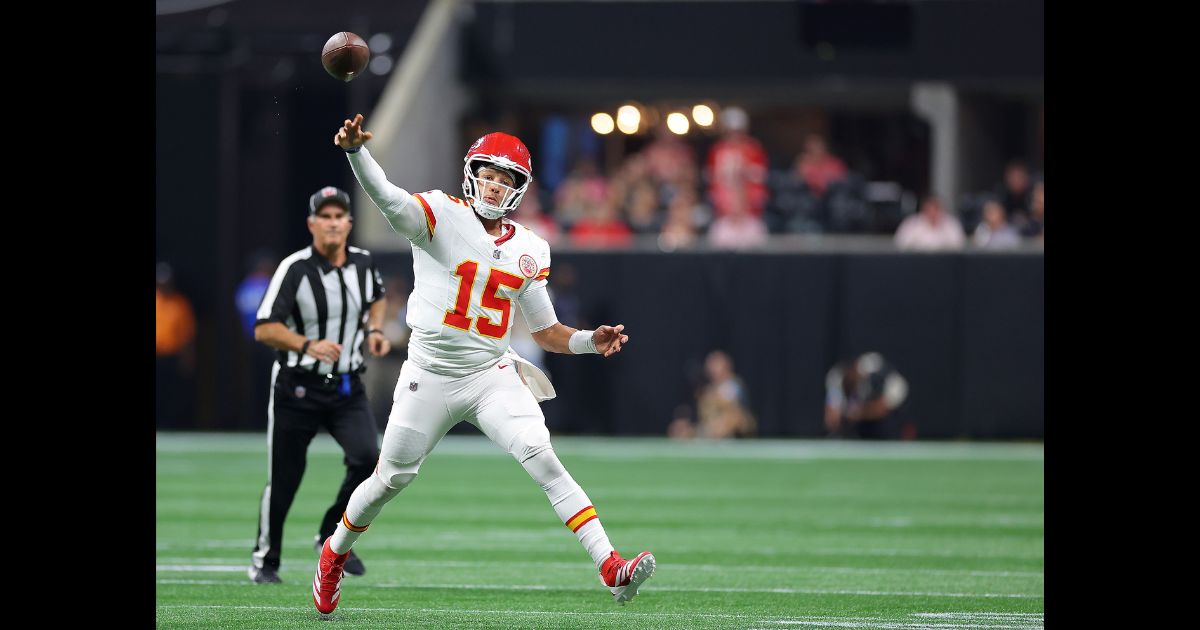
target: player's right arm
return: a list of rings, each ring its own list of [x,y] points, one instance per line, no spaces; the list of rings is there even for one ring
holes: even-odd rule
[[[335,136],[334,143],[347,152],[347,157],[360,185],[384,215],[395,231],[412,241],[420,241],[424,235],[432,236],[432,228],[426,213],[413,195],[388,181],[385,173],[363,145],[373,134],[362,130],[363,115],[357,114],[353,120],[346,120]]]

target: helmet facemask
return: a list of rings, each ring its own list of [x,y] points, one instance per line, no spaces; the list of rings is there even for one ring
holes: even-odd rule
[[[531,179],[511,164],[504,164],[483,155],[465,162],[464,167],[464,180],[462,185],[464,194],[477,214],[487,219],[498,219],[511,213],[518,207],[529,185]],[[514,186],[509,186],[500,181],[481,179],[479,173],[484,168],[503,173],[514,179]]]

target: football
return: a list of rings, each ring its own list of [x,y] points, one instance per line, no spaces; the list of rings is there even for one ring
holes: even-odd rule
[[[370,53],[367,43],[360,37],[353,32],[339,32],[330,37],[323,47],[321,57],[322,65],[329,74],[335,78],[345,82],[349,82],[361,74],[369,63]]]

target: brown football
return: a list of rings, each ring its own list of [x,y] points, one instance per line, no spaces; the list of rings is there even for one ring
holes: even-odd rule
[[[325,44],[322,51],[321,60],[326,71],[333,77],[343,81],[348,82],[360,75],[368,65],[370,52],[366,42],[359,36],[351,32],[340,32],[333,35]]]

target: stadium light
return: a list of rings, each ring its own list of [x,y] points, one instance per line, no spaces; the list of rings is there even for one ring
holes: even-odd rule
[[[712,109],[706,105],[702,104],[697,104],[692,109],[692,118],[696,124],[702,127],[708,127],[712,125],[714,121],[714,114]]]
[[[630,105],[625,105],[618,108],[616,123],[618,129],[625,134],[632,134],[636,133],[641,119],[641,115],[637,107]]]
[[[604,135],[611,133],[614,129],[614,122],[612,118],[609,114],[601,112],[594,114],[591,118],[591,124],[593,129],[597,134]]]
[[[670,131],[678,135],[683,135],[687,133],[689,129],[689,123],[688,119],[684,114],[677,112],[673,112],[667,116],[667,126]]]

